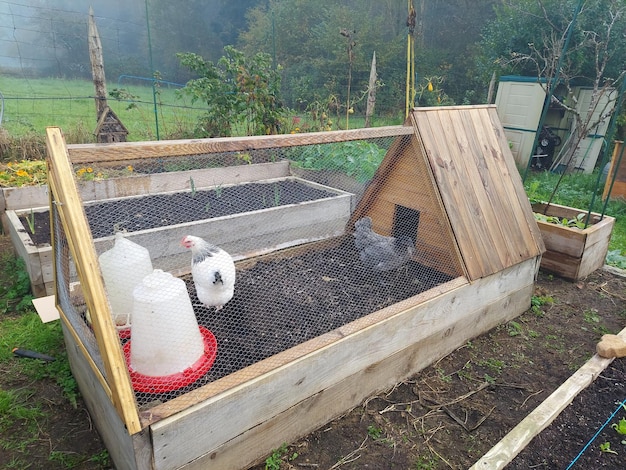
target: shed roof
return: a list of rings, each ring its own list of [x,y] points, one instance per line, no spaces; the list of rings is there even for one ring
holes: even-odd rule
[[[529,202],[494,105],[415,108],[410,115],[418,139],[430,164],[444,206],[470,280],[481,278],[543,253],[545,248]]]

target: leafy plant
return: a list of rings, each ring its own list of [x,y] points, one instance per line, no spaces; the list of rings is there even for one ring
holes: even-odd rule
[[[337,170],[349,176],[353,177],[359,182],[366,182],[371,179],[381,162],[386,152],[384,148],[378,147],[375,143],[361,141],[314,145],[301,148],[291,154],[290,158],[296,165],[306,169],[320,169]]]
[[[534,213],[535,219],[541,221],[557,225],[560,225],[571,228],[577,228],[582,230],[586,228],[586,222],[585,224],[586,214],[584,213],[579,213],[576,217],[572,219],[568,219],[564,217],[550,216],[544,214],[538,213]]]
[[[283,458],[287,453],[287,444],[283,443],[279,448],[274,450],[269,457],[265,460],[265,470],[280,470],[281,462]]]
[[[617,424],[613,423],[611,426],[618,434],[622,435],[626,435],[626,419],[622,418]]]
[[[510,337],[520,336],[522,333],[522,329],[521,325],[517,322],[513,321],[511,321],[507,323],[507,331]]]
[[[617,452],[612,449],[611,450],[611,446],[610,442],[607,441],[607,442],[600,444],[599,449],[600,447],[600,451],[604,453],[610,453],[618,455],[617,454]]]
[[[181,65],[196,73],[200,78],[190,80],[180,92],[191,97],[192,102],[201,101],[207,105],[207,113],[199,120],[197,130],[199,135],[207,137],[229,136],[233,135],[233,125],[240,124],[246,127],[246,135],[261,135],[277,133],[284,119],[280,91],[281,76],[279,70],[273,67],[271,57],[263,52],[248,58],[244,53],[231,46],[225,46],[224,50],[225,54],[215,63],[206,60],[194,53],[177,53]]]
[[[374,425],[369,425],[367,429],[368,436],[373,439],[375,440],[379,439],[382,435],[383,429]]]
[[[554,299],[549,296],[539,296],[533,295],[531,298],[531,311],[536,315],[541,317],[544,313],[541,307],[545,305],[550,305],[554,303]]]

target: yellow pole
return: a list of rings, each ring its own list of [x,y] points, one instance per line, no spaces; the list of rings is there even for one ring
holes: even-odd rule
[[[405,108],[405,118],[408,118],[409,113],[410,93],[410,83],[411,79],[410,78],[411,74],[410,57],[411,41],[411,37],[408,33],[407,40],[407,62],[406,81],[406,85]]]

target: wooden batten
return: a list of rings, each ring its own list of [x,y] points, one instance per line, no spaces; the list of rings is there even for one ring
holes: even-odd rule
[[[604,201],[608,196],[612,199],[621,199],[626,200],[626,158],[624,155],[624,141],[616,141],[615,144],[602,196]]]
[[[71,161],[75,164],[82,164],[94,162],[123,161],[138,159],[163,158],[210,153],[229,152],[243,152],[255,149],[266,149],[304,145],[332,143],[347,141],[408,135],[413,133],[412,127],[403,126],[390,126],[386,127],[310,133],[295,135],[288,134],[280,135],[255,136],[232,138],[215,138],[184,140],[172,140],[148,142],[130,142],[107,144],[74,144],[67,147]]]

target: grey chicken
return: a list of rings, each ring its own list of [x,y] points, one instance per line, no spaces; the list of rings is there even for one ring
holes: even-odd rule
[[[355,241],[355,246],[359,252],[360,258],[364,265],[373,270],[379,272],[391,271],[399,268],[409,261],[415,252],[415,248],[413,240],[409,236],[391,237],[385,236],[378,234],[372,230],[372,221],[370,217],[366,216],[355,222],[355,231],[353,234]]]

